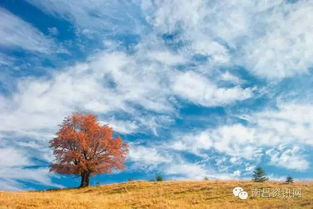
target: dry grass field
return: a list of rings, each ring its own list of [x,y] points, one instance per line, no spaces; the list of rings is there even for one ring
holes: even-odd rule
[[[131,182],[91,187],[80,189],[66,189],[45,191],[25,192],[0,192],[0,209],[26,209],[30,208],[59,209],[139,209],[143,208],[150,209],[170,209],[174,208],[183,209],[234,209],[238,208],[257,209],[272,209],[279,208],[284,209],[293,208],[313,208],[313,182],[305,182],[289,184],[278,182],[255,183],[250,181],[173,181],[155,182],[133,181]],[[277,197],[273,198],[261,197],[251,197],[251,194],[258,189],[262,188],[279,189],[289,191],[293,190],[294,188],[301,189],[301,197]],[[239,186],[249,193],[250,197],[246,200],[242,200],[232,195],[232,188]]]

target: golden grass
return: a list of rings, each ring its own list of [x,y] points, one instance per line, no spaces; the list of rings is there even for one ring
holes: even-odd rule
[[[30,208],[59,209],[152,209],[170,209],[174,208],[183,209],[237,209],[241,208],[254,209],[272,209],[277,208],[286,209],[290,208],[294,209],[299,208],[313,208],[313,182],[305,182],[289,184],[278,182],[255,183],[250,181],[173,181],[155,182],[133,181],[128,183],[115,184],[92,187],[88,187],[81,189],[66,189],[47,191],[23,192],[0,192],[0,209],[26,209]],[[241,200],[233,196],[232,189],[237,186],[241,186],[250,194],[253,189],[264,187],[277,188],[300,188],[302,191],[302,196],[297,198],[268,198],[256,197],[245,200]]]

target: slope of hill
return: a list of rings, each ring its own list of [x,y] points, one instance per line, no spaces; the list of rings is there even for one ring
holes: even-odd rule
[[[234,209],[238,208],[261,209],[267,209],[279,208],[283,209],[292,208],[313,208],[313,182],[305,182],[289,184],[278,182],[255,183],[248,181],[175,181],[155,182],[133,181],[131,182],[91,187],[80,189],[66,189],[45,191],[25,192],[0,192],[0,209],[24,209],[33,208],[56,209],[135,209],[143,208],[152,209],[170,209],[174,208],[183,209],[213,209],[217,208],[221,209],[228,208]],[[234,196],[232,192],[233,188],[238,186],[242,187],[249,195],[249,199],[243,200]],[[280,191],[279,195],[274,197],[275,191]],[[256,192],[263,191],[262,194]],[[265,194],[271,192],[271,195]]]

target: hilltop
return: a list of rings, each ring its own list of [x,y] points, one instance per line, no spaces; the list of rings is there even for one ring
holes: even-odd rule
[[[140,209],[144,208],[149,209],[170,209],[174,208],[183,209],[214,209],[229,208],[234,209],[238,208],[261,209],[268,209],[279,208],[283,209],[292,208],[313,208],[313,182],[304,182],[289,184],[278,182],[257,183],[249,181],[170,181],[158,182],[132,181],[124,183],[88,187],[80,189],[64,189],[44,191],[12,192],[0,192],[0,209],[29,209],[27,208],[62,209]],[[268,188],[273,191],[277,189],[286,191],[290,191],[295,188],[301,190],[301,196],[284,198],[284,197],[269,198],[263,197],[252,197],[252,192],[262,188]],[[250,197],[246,200],[242,200],[236,197],[231,193],[235,186],[239,186],[249,193]]]

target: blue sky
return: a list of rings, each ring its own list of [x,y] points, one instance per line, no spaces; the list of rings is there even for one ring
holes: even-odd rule
[[[109,183],[126,181],[130,178],[150,180],[160,173],[166,179],[249,179],[254,167],[260,165],[265,169],[271,179],[284,179],[288,174],[299,180],[312,180],[313,122],[313,77],[312,73],[313,59],[313,2],[308,0],[289,1],[285,0],[217,0],[170,1],[152,0],[84,0],[78,1],[48,0],[1,0],[0,8],[0,190],[40,189],[77,186],[80,180],[71,176],[62,176],[49,173],[49,165],[53,159],[48,143],[53,137],[64,117],[78,111],[96,114],[102,124],[109,124],[130,146],[126,170],[94,177],[91,182]]]

